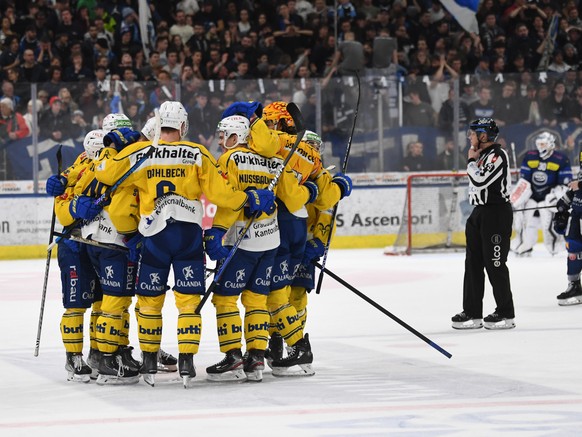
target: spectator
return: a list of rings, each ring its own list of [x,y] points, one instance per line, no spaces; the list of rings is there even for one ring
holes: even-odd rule
[[[17,108],[20,106],[21,98],[21,97],[15,94],[15,90],[14,85],[10,82],[6,80],[2,82],[2,94],[0,98],[6,98],[10,99],[13,103],[13,108]]]
[[[19,44],[17,36],[7,37],[5,47],[8,47],[0,54],[0,67],[2,72],[4,78],[7,70],[13,68],[18,68],[20,63],[19,50]]]
[[[34,82],[34,83],[43,82],[46,80],[46,75],[44,70],[42,66],[37,63],[35,57],[34,53],[32,49],[25,49],[22,58],[22,63],[20,66],[20,76],[21,80],[31,83]]]
[[[175,23],[170,27],[169,32],[171,37],[177,35],[181,37],[182,41],[187,41],[193,36],[194,32],[194,28],[187,23],[185,11],[181,10],[177,10],[175,16]]]
[[[84,114],[82,110],[78,109],[73,112],[71,119],[71,134],[72,138],[79,140],[83,139],[86,134],[91,130],[91,126],[84,118]]]
[[[41,135],[46,138],[47,137],[57,142],[60,142],[71,137],[71,122],[70,118],[62,109],[62,102],[56,95],[50,98],[48,109],[44,111],[40,118],[39,125]]]
[[[472,117],[470,117],[474,119],[483,118],[492,118],[494,113],[494,109],[492,101],[491,90],[488,86],[483,86],[478,90],[479,100],[470,105],[470,109],[472,113]]]
[[[338,71],[341,76],[349,75],[353,75],[355,70],[359,70],[363,69],[365,61],[364,60],[364,54],[363,45],[359,42],[355,40],[355,36],[353,32],[347,32],[344,37],[344,41],[340,43],[334,58],[334,65],[338,65]]]
[[[208,106],[208,93],[205,91],[199,90],[195,97],[195,104],[193,108],[188,111],[189,123],[192,129],[190,135],[197,142],[209,148],[212,144],[216,127],[219,120],[212,120],[210,108]]]
[[[421,100],[419,93],[416,89],[411,89],[405,101],[403,110],[404,126],[434,126],[436,116],[433,107],[429,104]]]
[[[564,62],[563,51],[560,49],[555,50],[552,58],[552,62],[547,66],[547,70],[551,72],[558,73],[564,73],[572,69],[572,67]]]
[[[4,147],[6,144],[18,139],[21,139],[31,134],[29,128],[25,120],[21,114],[14,111],[14,105],[11,99],[5,97],[0,100],[0,147]]]
[[[454,111],[455,103],[455,95],[454,88],[450,86],[449,93],[449,97],[443,104],[439,112],[438,123],[440,128],[449,134],[453,134]],[[459,129],[465,129],[471,116],[471,112],[468,104],[462,100],[459,101]]]
[[[466,168],[467,163],[465,158],[462,153],[458,153],[458,159],[456,162],[454,154],[455,148],[454,140],[448,139],[445,143],[444,150],[437,157],[436,170],[457,170]]]
[[[524,105],[522,101],[516,94],[516,85],[514,81],[508,80],[503,85],[500,98],[494,100],[494,109],[495,121],[498,126],[512,125],[524,122],[528,115],[523,111]]]
[[[29,135],[32,135],[33,127],[38,125],[38,119],[39,115],[42,111],[43,107],[42,101],[40,99],[36,99],[35,106],[36,104],[36,114],[37,118],[35,124],[34,115],[33,100],[29,100],[27,107],[27,112],[23,116],[29,130]]]
[[[417,141],[412,141],[407,146],[407,153],[403,160],[402,170],[411,172],[414,171],[424,171],[431,170],[429,162],[425,157],[423,153],[424,146],[421,142]]]
[[[568,121],[572,114],[572,103],[565,93],[566,89],[562,81],[557,81],[554,85],[552,94],[546,99],[540,107],[540,110],[544,125],[554,127],[561,123]]]
[[[32,50],[33,58],[37,56],[39,52],[39,42],[37,38],[37,34],[36,29],[34,25],[29,25],[26,29],[25,33],[20,42],[19,47],[19,53],[22,59],[23,55],[24,57],[24,52],[29,49]]]

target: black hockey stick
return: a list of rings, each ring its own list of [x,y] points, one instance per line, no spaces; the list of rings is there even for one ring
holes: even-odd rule
[[[133,166],[124,173],[119,179],[93,202],[97,206],[105,204],[111,196],[127,178],[133,174],[145,161],[151,157],[159,143],[160,138],[161,124],[159,111],[156,107],[155,111],[156,123],[154,138],[151,145],[145,154],[138,159]],[[49,249],[51,249],[63,238],[70,234],[82,220],[83,219],[75,219],[75,221],[64,230],[62,236],[58,237],[49,245]]]
[[[49,247],[47,250],[47,256],[45,268],[45,272],[43,286],[38,323],[36,342],[33,356],[38,357],[39,353],[40,343],[46,298],[51,258],[52,258],[52,247],[50,246],[53,240],[53,236],[55,235],[56,215],[54,205],[54,199],[53,202],[53,209],[50,228],[49,239]],[[56,153],[57,163],[57,174],[61,175],[62,169],[62,145],[59,145]]]
[[[338,201],[334,207],[330,224],[330,228],[326,243],[322,260],[322,268],[319,275],[316,290],[316,294],[320,294],[321,290],[324,273],[331,240],[339,203]],[[357,70],[355,71],[358,87],[358,95],[352,127],[342,165],[342,173],[346,172],[350,152],[357,119],[359,110],[361,93],[360,80]]]
[[[341,278],[318,263],[314,261],[314,265],[326,273],[338,282],[380,311],[425,342],[448,358],[453,356],[447,351],[416,330],[367,296],[361,292]]]
[[[521,209],[516,209],[512,211],[514,212],[520,212],[532,210],[543,209],[554,208],[558,205],[557,204],[553,204],[553,205],[540,206],[536,207],[525,208]]]
[[[278,167],[273,179],[268,186],[268,190],[273,191],[278,181],[286,166],[295,152],[304,135],[306,129],[302,115],[298,107],[295,103],[292,102],[287,105],[287,109],[293,120],[297,130],[297,135],[296,140],[281,166]],[[256,217],[261,214],[257,214],[256,216],[252,216],[247,222],[244,228],[240,232],[234,244],[229,253],[220,266],[217,271],[212,282],[208,288],[201,301],[195,310],[195,314],[199,314],[202,308],[216,287],[224,272],[226,267],[230,262]]]

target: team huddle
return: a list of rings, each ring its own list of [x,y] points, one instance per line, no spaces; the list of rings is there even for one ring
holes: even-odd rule
[[[58,242],[58,260],[61,271],[64,311],[60,327],[65,350],[68,380],[86,382],[93,378],[100,384],[136,384],[140,378],[153,387],[157,371],[179,371],[186,388],[195,376],[194,355],[198,352],[202,331],[201,309],[206,289],[206,256],[217,262],[218,277],[211,288],[220,350],[225,358],[205,370],[209,381],[261,381],[266,361],[275,376],[313,376],[311,345],[304,330],[307,313],[307,292],[313,288],[314,261],[325,253],[332,220],[331,208],[352,192],[352,180],[342,172],[332,176],[322,165],[320,136],[308,130],[301,139],[285,102],[274,102],[263,108],[259,102],[236,102],[226,109],[216,131],[222,154],[217,161],[204,146],[187,141],[188,115],[181,102],[169,101],[161,104],[158,115],[148,121],[140,133],[131,129],[131,121],[123,114],[110,114],[103,120],[102,129],[89,132],[84,139],[84,151],[68,169],[47,179],[47,192],[55,198],[55,214],[65,230]],[[178,359],[160,349],[163,328],[162,313],[171,268],[174,275],[172,288],[178,313],[177,332]],[[134,359],[129,343],[130,307],[134,296],[141,361]],[[211,229],[202,230],[202,194],[218,207]],[[89,334],[90,348],[86,363],[83,357],[84,313],[91,307]],[[238,310],[239,295],[244,311],[243,317]]]

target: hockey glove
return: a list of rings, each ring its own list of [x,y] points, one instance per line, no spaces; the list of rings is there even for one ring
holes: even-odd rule
[[[557,211],[560,213],[569,213],[570,207],[570,206],[566,201],[561,198],[562,199],[559,199],[556,205]]]
[[[123,242],[129,250],[128,255],[128,260],[133,263],[138,263],[139,259],[143,245],[143,236],[138,232],[134,234],[127,235],[123,238]]]
[[[245,190],[248,198],[248,206],[250,214],[253,215],[264,212],[269,215],[273,214],[276,210],[275,201],[275,196],[273,192],[269,190],[265,189],[258,189],[254,190]]]
[[[342,173],[338,173],[333,177],[332,182],[336,183],[340,189],[341,193],[341,199],[350,195],[352,191],[352,181],[350,177]]]
[[[223,112],[222,117],[223,118],[234,115],[240,115],[244,116],[250,120],[255,113],[259,118],[262,116],[263,108],[262,104],[259,102],[234,102]]]
[[[62,242],[62,245],[66,246],[70,251],[76,254],[80,253],[80,243],[76,242],[67,238],[60,239],[59,246]]]
[[[305,246],[304,255],[302,262],[303,265],[309,265],[312,261],[317,260],[324,254],[325,250],[325,246],[322,241],[317,238],[312,239],[307,241]]]
[[[219,228],[213,227],[205,231],[203,240],[204,242],[205,250],[211,260],[217,261],[225,258],[229,255],[229,250],[223,246],[222,239],[226,231]]]
[[[569,217],[570,215],[568,211],[564,211],[562,212],[557,212],[554,216],[553,228],[556,233],[562,235],[564,235],[566,231]]]
[[[94,203],[95,199],[91,197],[82,195],[80,196],[74,196],[73,200],[69,203],[69,211],[72,217],[76,219],[92,220],[99,214],[103,207]]]
[[[67,183],[67,178],[61,175],[53,175],[47,179],[46,186],[46,191],[50,196],[55,197],[62,195],[65,191]]]
[[[303,186],[307,188],[309,191],[309,197],[307,203],[306,201],[307,204],[312,203],[316,200],[319,194],[319,190],[317,185],[313,182],[308,180],[308,181],[304,182]]]
[[[121,151],[125,147],[139,140],[140,136],[141,135],[139,131],[135,131],[131,129],[126,127],[115,129],[108,133],[103,139],[103,143],[105,147],[114,147],[117,151]]]

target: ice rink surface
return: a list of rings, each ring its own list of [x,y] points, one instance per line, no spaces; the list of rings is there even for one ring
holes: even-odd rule
[[[0,368],[2,384],[0,391],[0,436],[149,436],[153,435],[242,436],[269,435],[278,436],[582,436],[582,306],[558,307],[555,296],[566,289],[566,254],[552,257],[539,245],[531,258],[510,258],[509,265],[516,309],[516,329],[507,331],[454,331],[450,325],[450,317],[460,311],[464,260],[463,253],[415,255],[410,257],[386,257],[379,249],[330,251],[326,267],[454,356],[449,359],[331,278],[326,278],[321,295],[310,295],[308,327],[314,354],[315,376],[306,378],[274,378],[267,369],[262,383],[217,384],[205,381],[205,368],[221,359],[215,331],[214,308],[209,304],[203,310],[204,332],[199,354],[195,358],[198,374],[192,388],[185,390],[174,375],[158,375],[154,389],[141,381],[137,385],[112,387],[66,382],[65,353],[60,339],[59,324],[62,311],[57,261],[52,261],[39,358],[33,356],[45,264],[45,260],[0,262]],[[176,313],[173,296],[169,293],[164,310],[163,348],[177,356],[177,342],[174,332]],[[487,286],[484,316],[495,309],[491,291]],[[134,318],[130,340],[137,347]]]

